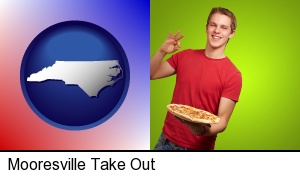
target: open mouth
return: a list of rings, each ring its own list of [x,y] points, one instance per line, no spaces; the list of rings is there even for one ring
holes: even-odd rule
[[[214,35],[212,35],[212,38],[217,39],[221,39],[221,37]]]

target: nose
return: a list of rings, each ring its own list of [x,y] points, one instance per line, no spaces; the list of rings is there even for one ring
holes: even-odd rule
[[[220,29],[217,25],[214,29],[214,32],[218,34],[220,33]]]

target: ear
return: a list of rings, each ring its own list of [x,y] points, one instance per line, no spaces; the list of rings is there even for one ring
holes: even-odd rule
[[[235,32],[235,29],[234,32],[233,30],[229,36],[229,38],[232,38],[234,36]]]

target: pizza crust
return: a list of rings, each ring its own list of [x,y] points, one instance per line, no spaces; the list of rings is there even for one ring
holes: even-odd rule
[[[196,123],[215,124],[219,122],[220,120],[220,118],[213,114],[207,111],[206,111],[189,106],[180,104],[168,104],[167,107],[168,111],[177,117],[181,118],[181,119]]]

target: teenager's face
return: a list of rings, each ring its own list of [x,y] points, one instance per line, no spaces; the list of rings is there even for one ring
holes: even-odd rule
[[[228,16],[217,13],[216,13],[212,15],[210,19],[206,29],[207,37],[207,44],[210,45],[211,48],[219,48],[224,47],[224,49],[229,38],[232,38],[234,34],[234,30],[233,33],[230,26],[231,24],[231,20]]]

